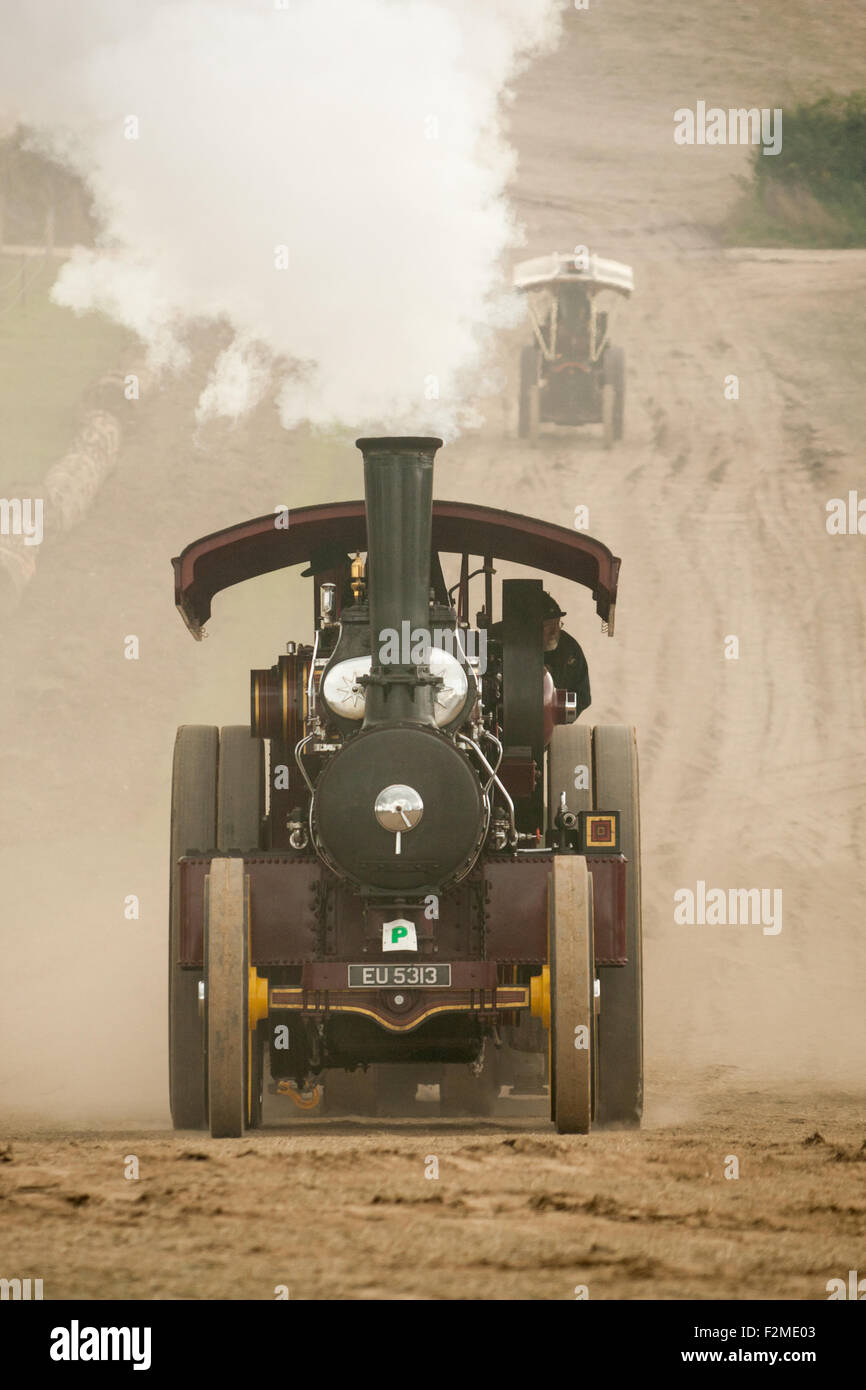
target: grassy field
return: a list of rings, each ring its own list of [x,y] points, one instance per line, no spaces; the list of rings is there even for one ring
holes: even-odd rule
[[[40,480],[52,463],[61,457],[73,437],[81,395],[101,373],[121,363],[132,342],[132,336],[97,313],[79,316],[50,302],[49,294],[61,262],[32,258],[27,266],[27,289],[22,295],[21,256],[0,255],[0,494],[11,482]]]
[[[733,211],[724,236],[730,245],[785,245],[806,248],[849,248],[866,246],[866,91],[842,96],[827,94],[812,102],[784,109],[783,146],[778,156],[767,159],[759,148],[752,156],[752,182],[745,185],[742,198]]]

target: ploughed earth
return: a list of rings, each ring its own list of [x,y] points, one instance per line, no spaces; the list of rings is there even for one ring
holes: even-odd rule
[[[13,1143],[10,1161],[0,1165],[3,1267],[42,1278],[45,1298],[290,1299],[825,1299],[827,1282],[862,1266],[866,1195],[866,1127],[858,1097],[840,1091],[818,1099],[810,1087],[790,1086],[783,1097],[745,1087],[721,1067],[701,1078],[682,1078],[692,1105],[652,1105],[643,1132],[557,1137],[526,1101],[511,1101],[514,1113],[486,1121],[430,1119],[434,1104],[419,1095],[416,1117],[402,1121],[300,1120],[232,1141],[146,1130],[32,1134]]]
[[[635,723],[642,760],[647,1110],[644,1131],[558,1138],[536,1100],[504,1096],[492,1121],[444,1120],[423,1090],[406,1120],[304,1118],[272,1096],[266,1130],[234,1142],[169,1131],[166,1094],[165,1001],[169,770],[176,724],[244,722],[249,667],[269,666],[287,638],[307,639],[311,593],[296,572],[243,585],[216,600],[208,643],[194,645],[173,609],[170,558],[194,537],[277,507],[359,496],[362,470],[351,439],[281,432],[268,406],[232,428],[194,429],[193,408],[215,346],[202,340],[195,371],[135,405],[137,425],[84,525],[43,548],[33,583],[2,631],[0,871],[3,892],[0,1105],[8,1147],[0,1156],[0,1275],[43,1278],[45,1297],[273,1298],[280,1285],[294,1298],[567,1298],[723,1298],[825,1299],[827,1281],[866,1267],[866,1025],[863,999],[866,740],[863,536],[827,534],[826,503],[866,489],[862,453],[863,331],[854,311],[866,287],[866,252],[724,252],[715,233],[747,169],[746,149],[675,146],[672,112],[703,98],[732,106],[772,106],[859,84],[864,16],[858,4],[783,0],[656,7],[628,0],[569,14],[563,46],[521,78],[510,122],[519,157],[513,196],[533,254],[581,243],[635,266],[636,290],[614,333],[627,352],[626,440],[606,455],[597,428],[545,430],[535,450],[515,439],[517,335],[502,344],[503,396],[480,403],[487,422],[439,453],[436,495],[497,504],[571,526],[577,505],[589,507],[589,529],[623,558],[615,638],[601,635],[588,592],[551,585],[590,661],[593,722]],[[697,886],[781,890],[782,912],[773,925],[687,925],[674,921],[674,893]],[[123,660],[123,639],[139,636],[140,660]],[[128,894],[140,899],[139,920],[123,917]],[[738,400],[724,397],[729,376],[739,378]]]

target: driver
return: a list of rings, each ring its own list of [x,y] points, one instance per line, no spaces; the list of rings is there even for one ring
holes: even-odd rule
[[[552,676],[555,687],[576,693],[578,715],[591,704],[591,696],[587,662],[581,647],[573,637],[562,629],[562,619],[566,615],[552,596],[545,591],[543,598],[543,609],[544,661]]]
[[[568,285],[562,287],[559,297],[557,326],[558,330],[557,352],[561,358],[572,357],[581,360],[588,358],[590,350],[590,327],[591,313],[590,298],[583,286]]]
[[[591,704],[591,696],[587,662],[581,647],[573,637],[562,629],[562,619],[566,614],[548,592],[544,590],[542,602],[544,663],[551,673],[555,687],[575,693],[578,715]],[[499,622],[487,629],[490,640],[501,642],[503,624]]]

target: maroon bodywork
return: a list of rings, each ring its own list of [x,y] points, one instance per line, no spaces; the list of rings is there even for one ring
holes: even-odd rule
[[[528,990],[511,979],[514,965],[541,966],[548,958],[548,889],[554,854],[545,852],[521,861],[502,856],[484,859],[461,884],[441,896],[435,928],[418,903],[368,903],[330,874],[317,858],[281,853],[244,854],[250,889],[250,963],[265,972],[275,966],[300,968],[297,985],[272,989],[271,1005],[313,1015],[334,1010],[359,1012],[375,1018],[391,1032],[408,1032],[437,1013],[453,1009],[492,1013],[529,1007]],[[388,961],[395,964],[438,959],[452,963],[452,986],[448,989],[414,990],[405,1009],[395,1010],[387,994],[345,989],[346,963],[381,962],[382,923],[396,911],[416,924],[418,954],[390,953]],[[625,859],[620,855],[587,855],[587,863],[593,878],[595,951],[598,966],[625,966]],[[180,965],[202,969],[205,881],[212,855],[187,855],[180,860],[181,925]]]

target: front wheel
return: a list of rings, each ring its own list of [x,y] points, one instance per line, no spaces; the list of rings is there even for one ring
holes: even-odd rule
[[[592,1125],[595,1082],[596,1043],[591,883],[585,857],[563,853],[555,857],[551,877],[549,900],[550,969],[549,974],[550,1078],[551,1116],[560,1134],[588,1134]]]
[[[243,860],[239,858],[212,859],[205,889],[205,1002],[207,1021],[207,1068],[209,1125],[212,1137],[240,1137],[251,1116],[249,1103],[252,1087],[251,1050],[259,1040],[249,1033],[248,991],[249,987],[247,887]]]

